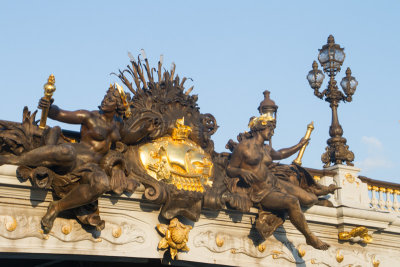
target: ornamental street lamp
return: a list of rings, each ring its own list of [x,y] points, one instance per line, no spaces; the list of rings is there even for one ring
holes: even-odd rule
[[[328,88],[319,93],[319,90],[325,77],[322,71],[318,69],[318,64],[315,60],[312,65],[312,70],[307,74],[307,79],[312,89],[314,89],[314,95],[321,99],[325,98],[325,101],[329,102],[332,110],[332,120],[329,132],[331,138],[327,140],[326,152],[322,154],[321,159],[324,164],[324,167],[329,167],[331,163],[336,164],[340,164],[345,161],[348,166],[353,166],[352,162],[354,159],[354,153],[349,150],[349,146],[345,144],[347,140],[343,136],[343,130],[338,120],[337,108],[340,101],[346,102],[350,102],[358,84],[356,80],[351,74],[350,68],[347,68],[346,75],[342,80],[340,84],[343,90],[343,92],[339,90],[335,77],[340,70],[345,58],[344,48],[342,48],[337,44],[335,44],[334,37],[330,34],[327,44],[322,47],[319,51],[318,59],[325,73],[329,76]]]

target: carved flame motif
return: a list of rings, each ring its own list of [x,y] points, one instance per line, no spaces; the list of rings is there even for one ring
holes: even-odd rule
[[[165,249],[169,248],[170,250],[171,258],[174,260],[179,250],[184,251],[189,251],[189,248],[187,246],[189,232],[192,228],[191,226],[185,225],[180,222],[177,218],[173,218],[170,222],[169,226],[164,224],[158,224],[157,229],[160,234],[164,236],[161,240],[158,245],[158,249]]]
[[[189,126],[184,125],[184,119],[177,119],[176,126],[172,132],[172,136],[161,137],[150,143],[145,144],[139,148],[139,153],[141,162],[148,174],[158,181],[162,181],[166,183],[174,184],[177,189],[189,191],[204,192],[204,186],[211,186],[212,182],[209,180],[213,171],[213,164],[209,155],[198,145],[194,142],[187,138],[192,130]]]

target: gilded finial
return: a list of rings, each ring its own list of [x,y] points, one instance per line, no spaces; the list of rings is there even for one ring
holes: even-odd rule
[[[52,74],[51,74],[48,79],[48,84],[54,85],[55,83],[55,76]]]
[[[46,84],[42,87],[44,87],[44,98],[49,101],[50,101],[56,88],[55,83],[55,78],[53,74],[51,74],[48,79]],[[43,108],[42,111],[41,118],[39,126],[39,128],[43,129],[46,127],[46,123],[48,114],[49,108]]]

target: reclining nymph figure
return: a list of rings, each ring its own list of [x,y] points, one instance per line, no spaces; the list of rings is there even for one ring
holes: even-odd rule
[[[76,215],[83,223],[95,226],[98,231],[104,229],[104,221],[100,219],[96,200],[104,193],[110,191],[120,194],[124,191],[133,192],[139,183],[128,176],[122,154],[112,148],[117,145],[132,144],[140,140],[153,130],[150,122],[134,132],[124,130],[123,117],[127,107],[123,102],[119,90],[111,85],[97,111],[80,110],[74,111],[67,111],[59,108],[46,98],[42,98],[39,102],[39,108],[49,108],[48,117],[61,122],[81,125],[79,142],[73,143],[60,142],[61,130],[58,126],[51,128],[47,136],[45,144],[20,155],[0,155],[0,164],[13,164],[30,168],[43,167],[47,168],[57,177],[52,180],[52,188],[60,199],[50,203],[46,213],[41,222],[46,233],[50,231],[58,214],[65,210],[74,209]],[[91,211],[87,212],[77,209],[86,206],[92,206]]]
[[[279,220],[278,216],[273,216],[268,219],[265,210],[275,212],[287,211],[290,220],[297,229],[305,236],[307,243],[317,249],[326,250],[330,246],[316,237],[310,230],[308,226],[304,215],[302,211],[301,206],[309,207],[317,203],[318,199],[316,194],[302,188],[290,179],[285,180],[281,179],[274,175],[272,167],[276,165],[272,160],[279,160],[287,158],[301,149],[309,140],[302,138],[299,143],[291,147],[275,151],[267,141],[270,141],[276,125],[275,117],[273,112],[261,112],[263,107],[261,102],[260,110],[261,116],[252,118],[249,123],[250,131],[239,135],[239,143],[232,145],[233,141],[230,141],[232,152],[227,168],[227,173],[229,177],[234,178],[239,177],[247,186],[247,194],[253,205],[257,205],[261,211],[258,216],[265,218],[258,218],[257,230],[266,238],[272,234],[278,226],[282,224],[284,220]],[[316,187],[328,194],[338,188],[333,187]],[[274,107],[274,102],[269,99],[269,92],[266,92],[266,102],[270,101]],[[267,226],[268,222],[274,226],[268,228]],[[260,226],[260,221],[265,224]]]

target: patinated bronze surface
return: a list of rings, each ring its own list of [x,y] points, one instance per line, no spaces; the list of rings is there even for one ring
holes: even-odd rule
[[[61,211],[81,207],[91,203],[87,210],[80,209],[76,210],[77,216],[85,223],[96,226],[100,229],[104,228],[104,221],[100,220],[98,213],[96,201],[104,192],[111,191],[120,194],[124,191],[132,191],[137,187],[138,183],[127,175],[126,163],[121,152],[124,144],[120,143],[123,139],[126,143],[138,141],[147,135],[153,129],[150,123],[134,132],[129,132],[125,130],[122,117],[126,109],[122,102],[121,96],[114,86],[110,86],[100,106],[98,111],[81,110],[77,111],[68,111],[60,109],[45,97],[40,100],[39,107],[48,111],[49,118],[66,123],[81,124],[80,142],[69,143],[62,140],[60,127],[48,128],[41,133],[45,143],[20,155],[2,155],[0,159],[2,164],[6,163],[20,165],[19,174],[26,178],[31,177],[40,187],[52,187],[60,199],[51,203],[46,214],[41,221],[45,231],[50,231],[54,220]],[[3,141],[7,134],[11,135],[11,131],[2,131]],[[41,131],[35,127],[31,126],[37,132]]]
[[[22,123],[0,121],[0,164],[18,164],[18,176],[32,181],[35,186],[52,189],[56,197],[55,201],[51,202],[42,220],[44,231],[50,231],[54,221],[61,211],[73,210],[79,220],[100,230],[104,229],[104,222],[100,217],[97,200],[104,193],[120,194],[134,191],[139,184],[145,185],[144,198],[154,203],[162,205],[160,215],[168,220],[176,220],[179,215],[193,221],[198,221],[202,208],[218,210],[232,208],[248,212],[253,205],[260,209],[256,227],[261,235],[267,238],[283,223],[287,211],[291,221],[305,236],[309,244],[319,249],[327,249],[327,245],[310,232],[300,207],[316,204],[319,196],[335,191],[335,186],[325,187],[316,183],[307,171],[298,164],[282,165],[272,161],[286,158],[300,150],[310,140],[306,137],[292,147],[275,151],[267,142],[274,133],[277,107],[269,97],[269,91],[264,92],[265,97],[259,108],[260,116],[250,119],[250,131],[239,135],[237,143],[230,140],[227,146],[233,153],[218,153],[214,151],[214,144],[211,138],[218,128],[215,118],[209,113],[201,114],[197,102],[197,95],[191,95],[192,87],[185,91],[185,79],[175,74],[175,63],[170,71],[162,70],[162,58],[158,63],[158,69],[151,68],[143,50],[141,59],[130,56],[131,64],[116,74],[133,95],[132,99],[118,84],[111,85],[97,111],[80,110],[76,111],[65,111],[53,104],[54,100],[48,95],[39,100],[39,108],[43,110],[42,127],[35,122],[36,110],[32,115],[25,107]],[[80,134],[45,125],[47,116],[51,119],[66,123],[82,125]],[[53,87],[47,88],[56,89],[53,76],[49,81]],[[182,248],[186,249],[185,242],[181,242]]]
[[[235,187],[239,186],[240,181],[234,178],[238,177],[244,182],[243,189],[247,189],[247,193],[252,203],[259,206],[260,211],[256,226],[257,230],[266,238],[272,234],[279,225],[283,223],[282,211],[288,211],[289,218],[298,230],[303,233],[306,238],[307,243],[318,249],[325,250],[330,246],[317,238],[309,229],[300,206],[312,206],[318,202],[318,196],[333,192],[336,188],[333,184],[329,187],[324,187],[316,184],[306,170],[297,165],[288,166],[274,164],[272,160],[280,160],[288,157],[292,155],[302,148],[309,140],[303,137],[299,143],[291,147],[275,151],[268,143],[274,133],[276,121],[274,116],[269,112],[263,114],[261,110],[265,110],[276,105],[269,98],[269,92],[265,92],[265,99],[260,105],[260,116],[251,118],[249,123],[250,131],[242,134],[238,137],[239,143],[234,145],[232,140],[230,143],[233,151],[228,163],[227,170],[228,175],[234,179]],[[272,213],[268,213],[264,210],[272,211]]]

